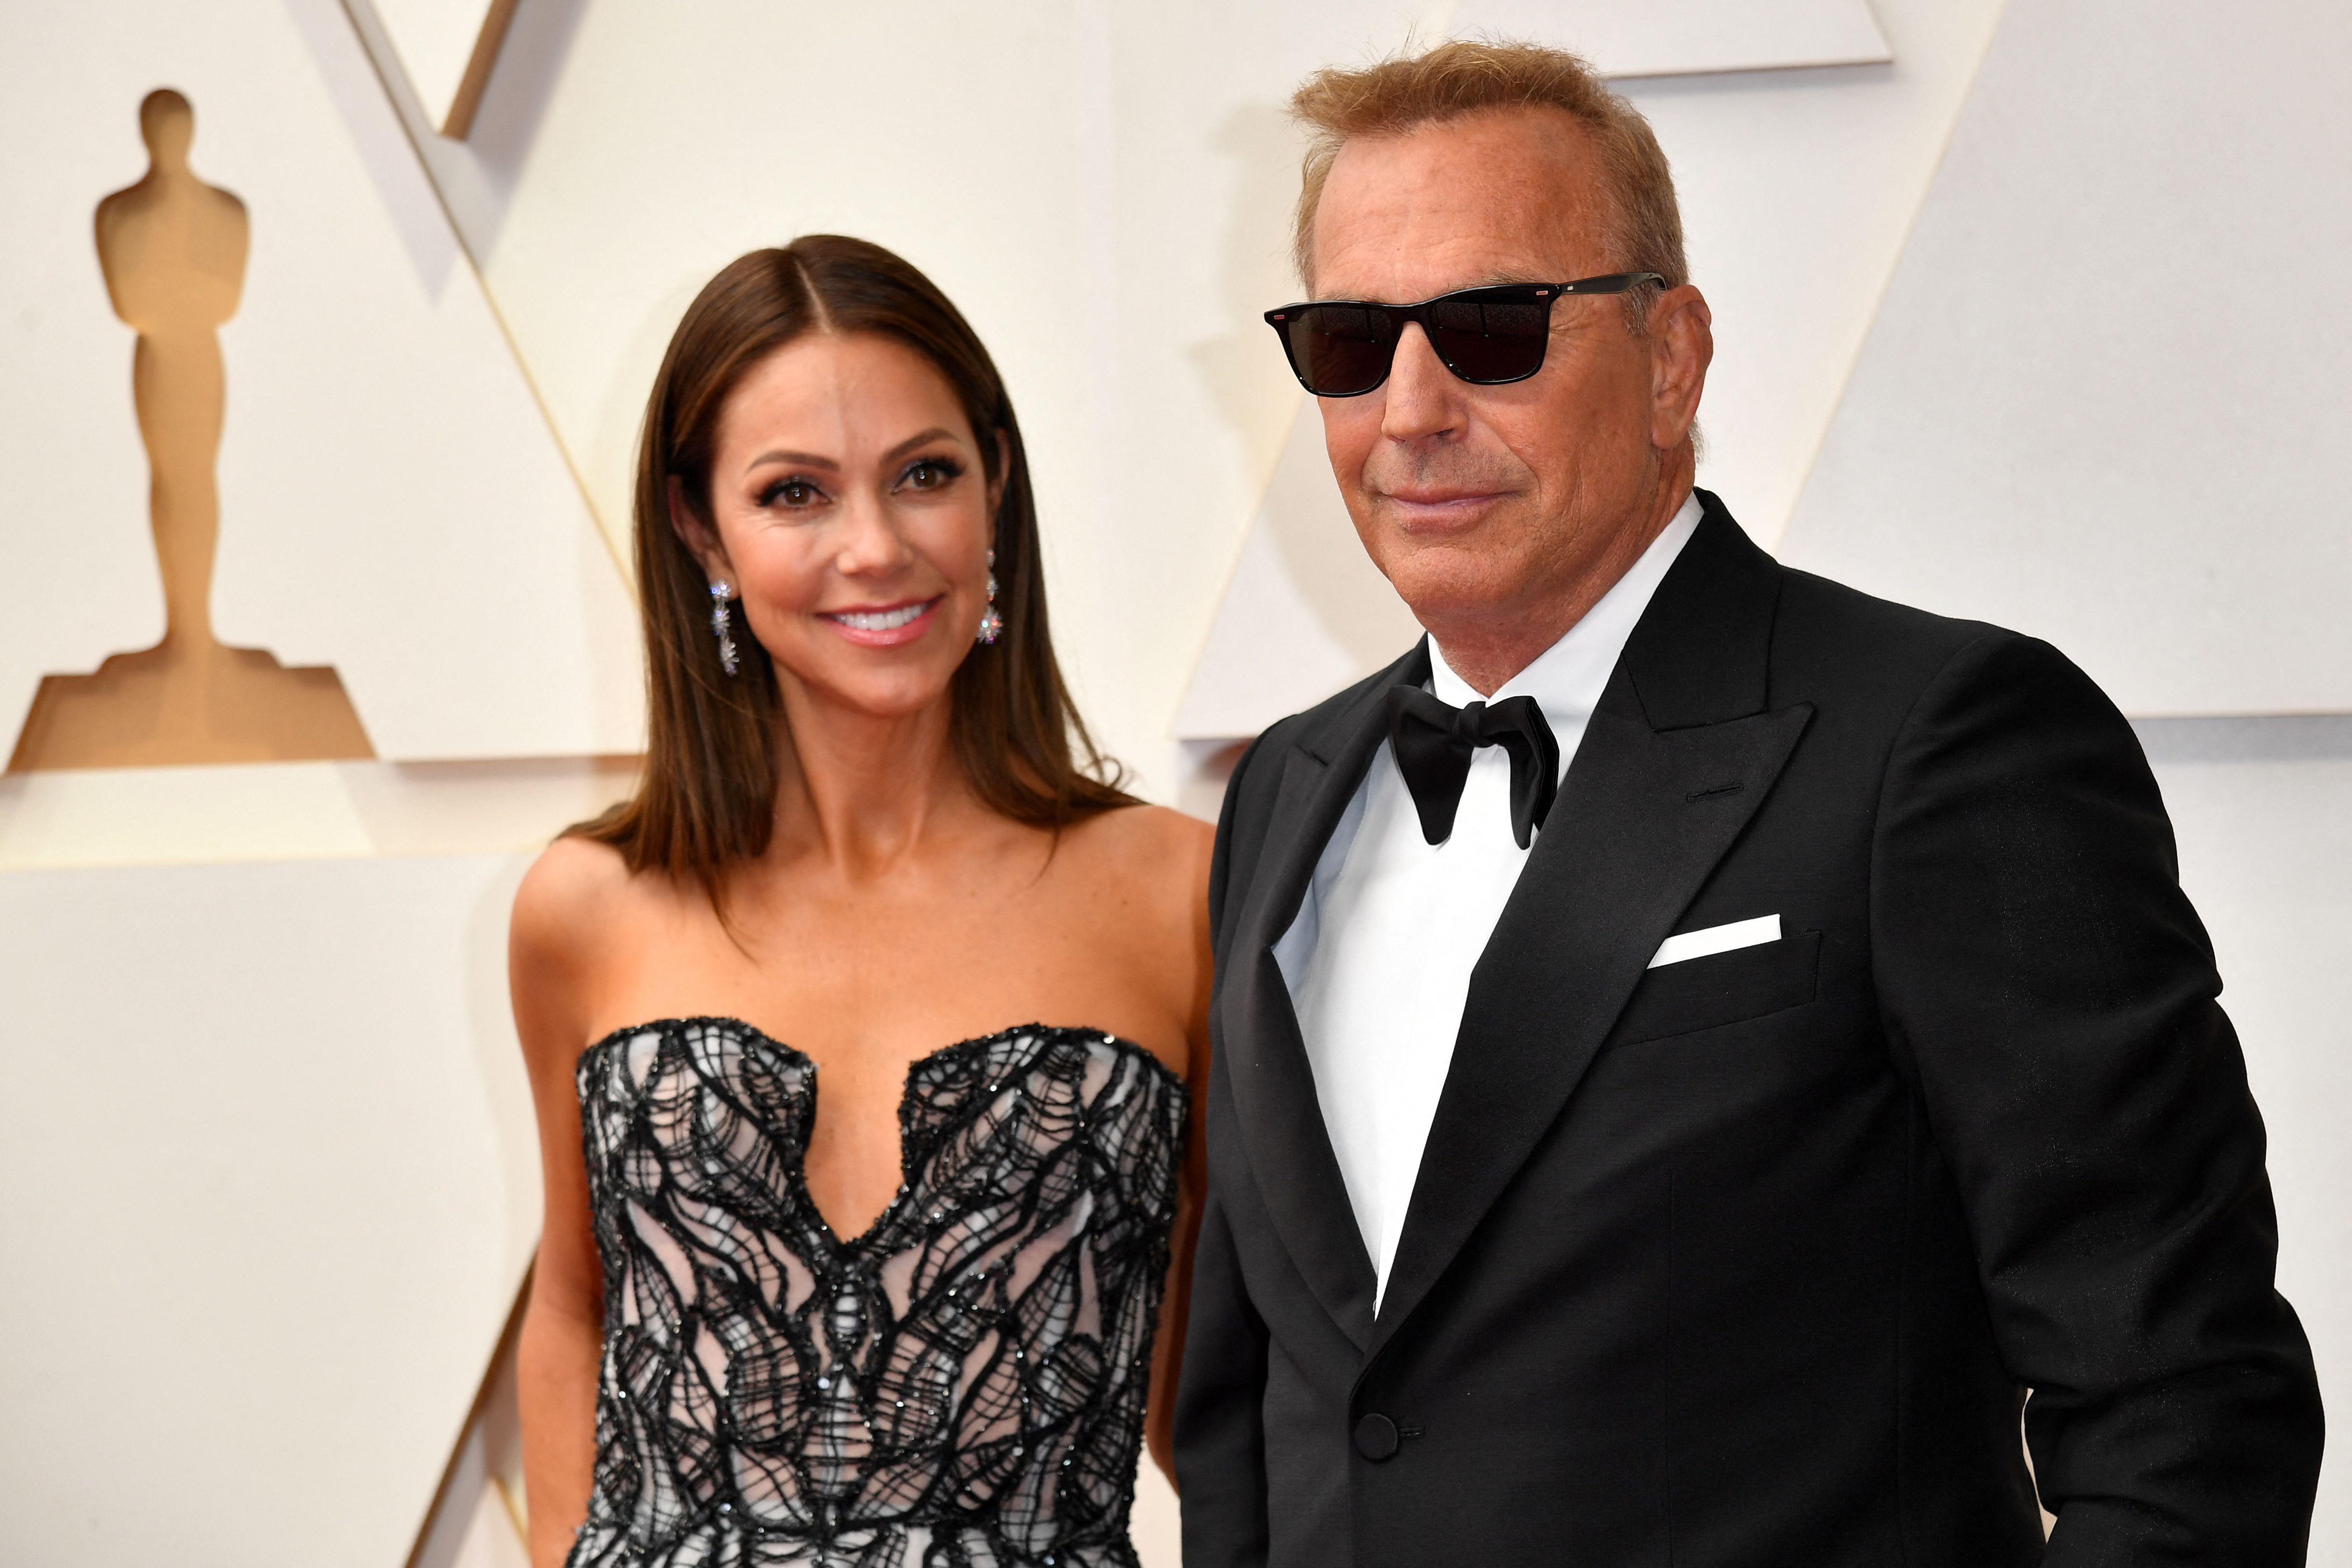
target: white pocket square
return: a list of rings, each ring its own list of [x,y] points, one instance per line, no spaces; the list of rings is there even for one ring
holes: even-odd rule
[[[1778,913],[1673,935],[1662,943],[1646,967],[1658,967],[1780,940],[1782,934],[1780,918]]]

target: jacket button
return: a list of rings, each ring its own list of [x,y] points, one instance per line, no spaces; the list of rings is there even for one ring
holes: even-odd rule
[[[1399,1429],[1391,1419],[1381,1414],[1368,1414],[1359,1420],[1353,1430],[1353,1443],[1358,1452],[1369,1461],[1382,1462],[1395,1455],[1400,1446]]]

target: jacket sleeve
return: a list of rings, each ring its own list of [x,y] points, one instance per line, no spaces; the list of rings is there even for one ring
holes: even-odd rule
[[[1267,1552],[1267,1500],[1262,1417],[1265,1369],[1266,1331],[1248,1297],[1219,1186],[1232,1151],[1219,1147],[1234,1136],[1224,1079],[1225,1044],[1213,1002],[1211,1014],[1212,1052],[1207,1122],[1209,1181],[1194,1261],[1184,1358],[1175,1412],[1175,1464],[1182,1506],[1183,1560],[1192,1568],[1245,1568],[1265,1563]],[[1264,738],[1239,761],[1229,782],[1215,841],[1209,891],[1214,963],[1221,973],[1226,965],[1237,890],[1232,888],[1236,839],[1255,845],[1263,826],[1236,822],[1248,815],[1246,776]]]
[[[1194,1267],[1193,1292],[1175,1422],[1175,1462],[1181,1502],[1183,1561],[1190,1568],[1245,1568],[1266,1562],[1268,1543],[1266,1479],[1262,1418],[1266,1334],[1246,1296],[1223,1206],[1213,1190],[1204,1210]]]
[[[2259,1568],[2304,1563],[2323,1426],[2311,1353],[2296,1316],[2273,1288],[2276,1231],[2261,1125],[2205,931],[2178,885],[2174,842],[2155,781],[2128,724],[2085,676],[2043,643],[1990,632],[1955,654],[1919,698],[1891,750],[1874,832],[1871,932],[1881,1004],[1900,1065],[1914,1078],[1968,1216],[1996,1342],[2014,1379],[2032,1390],[2025,1423],[2040,1492],[2055,1518],[2050,1567],[2195,1563]]]

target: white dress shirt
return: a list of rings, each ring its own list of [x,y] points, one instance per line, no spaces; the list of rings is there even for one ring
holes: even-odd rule
[[[1384,740],[1322,854],[1298,914],[1274,949],[1295,1005],[1328,1134],[1377,1279],[1375,1306],[1383,1295],[1431,1124],[1448,1070],[1472,974],[1526,861],[1510,826],[1508,752],[1496,745],[1475,752],[1450,837],[1437,847],[1426,844],[1412,796]],[[1624,646],[1656,587],[1696,529],[1702,509],[1693,495],[1632,568],[1571,629],[1488,700],[1532,695],[1556,735],[1563,777]],[[1452,669],[1433,640],[1431,690],[1457,708],[1481,697]]]

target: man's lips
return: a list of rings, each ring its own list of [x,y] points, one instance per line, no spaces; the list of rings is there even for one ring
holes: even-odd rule
[[[928,629],[944,595],[925,600],[905,601],[891,605],[866,605],[819,613],[819,618],[830,623],[845,638],[862,646],[882,647],[899,646],[918,640]]]
[[[1402,521],[1409,527],[1418,525],[1443,526],[1450,522],[1465,522],[1473,520],[1501,497],[1502,492],[1461,489],[1432,489],[1374,492],[1401,516]]]

